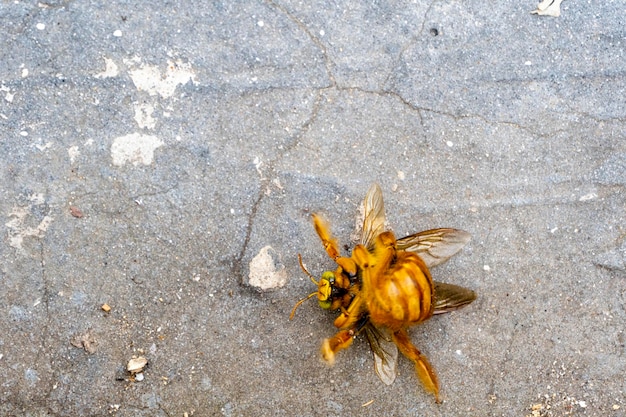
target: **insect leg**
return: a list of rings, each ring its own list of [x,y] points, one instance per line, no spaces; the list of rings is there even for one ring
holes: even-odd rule
[[[361,294],[357,294],[352,300],[350,304],[347,309],[342,309],[341,314],[335,319],[334,324],[336,327],[342,329],[355,328],[355,323],[360,319],[364,304]]]
[[[331,233],[329,224],[321,217],[319,215],[313,214],[314,227],[328,255],[331,259],[336,260],[339,256],[339,248],[337,240]]]
[[[392,335],[393,341],[404,355],[415,363],[416,370],[417,374],[426,390],[434,395],[437,403],[441,402],[438,394],[439,388],[437,377],[427,358],[413,345],[405,329],[396,330]]]
[[[352,344],[355,333],[353,329],[339,331],[336,335],[331,338],[325,339],[322,344],[321,351],[323,359],[331,365],[333,365],[335,360],[335,356],[338,351],[348,348]]]
[[[334,337],[323,340],[321,351],[323,359],[332,365],[334,362],[335,356],[338,351],[348,348],[352,344],[354,337],[369,323],[369,318],[366,314],[359,316],[355,316],[351,319],[354,326],[348,329],[340,330]]]
[[[347,309],[342,309],[342,313],[334,322],[335,326],[342,329],[336,335],[331,338],[324,340],[321,349],[323,359],[331,364],[334,364],[335,355],[339,351],[347,348],[352,344],[354,336],[359,333],[368,321],[367,315],[361,314],[363,302],[361,297],[358,294],[352,301],[350,305]]]

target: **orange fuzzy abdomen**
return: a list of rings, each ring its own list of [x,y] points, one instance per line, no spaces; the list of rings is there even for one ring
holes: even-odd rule
[[[432,279],[428,270],[422,259],[417,255],[409,252],[399,251],[395,261],[386,271],[382,271],[376,276],[371,276],[369,285],[364,294],[371,321],[376,324],[386,326],[393,330],[399,329],[405,326],[423,321],[431,317],[433,313],[434,306],[432,302],[434,291]]]

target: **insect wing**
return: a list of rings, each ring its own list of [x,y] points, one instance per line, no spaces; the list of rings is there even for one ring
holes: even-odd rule
[[[472,302],[476,299],[476,293],[470,289],[452,284],[445,283],[434,281],[434,288],[435,292],[434,297],[434,314],[442,314],[459,309]]]
[[[397,240],[397,249],[417,253],[424,261],[429,269],[445,262],[459,251],[471,238],[470,234],[461,230],[449,228],[440,228],[420,232]]]
[[[369,250],[373,249],[375,238],[380,234],[385,231],[385,212],[382,191],[379,185],[374,183],[367,192],[363,204],[363,214],[364,218],[361,233],[360,243]]]
[[[375,327],[370,321],[365,325],[364,330],[371,348],[374,355],[375,370],[380,379],[387,385],[391,385],[394,381],[397,375],[397,366],[398,350],[396,345],[392,342],[391,337],[387,334],[386,330]]]

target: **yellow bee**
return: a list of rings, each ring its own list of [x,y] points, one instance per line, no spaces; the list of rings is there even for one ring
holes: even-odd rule
[[[424,231],[397,240],[391,231],[385,231],[385,214],[381,188],[375,183],[368,192],[363,203],[363,221],[360,243],[354,250],[350,258],[339,256],[339,246],[328,225],[320,216],[313,215],[314,225],[327,253],[338,265],[337,271],[325,271],[317,282],[304,267],[300,258],[300,265],[318,287],[318,291],[299,301],[294,307],[290,319],[294,316],[296,308],[309,298],[317,295],[319,305],[325,309],[340,309],[341,313],[334,323],[341,330],[333,337],[325,340],[322,347],[322,357],[332,365],[337,352],[350,346],[355,336],[363,330],[374,354],[376,372],[383,382],[390,385],[396,377],[397,348],[415,363],[418,375],[427,390],[433,393],[439,403],[437,378],[426,357],[413,346],[406,332],[408,326],[424,321],[433,315],[455,310],[472,302],[477,297],[473,291],[459,286],[432,281],[429,268],[443,263],[460,250],[470,239],[470,235],[464,231],[446,228]]]

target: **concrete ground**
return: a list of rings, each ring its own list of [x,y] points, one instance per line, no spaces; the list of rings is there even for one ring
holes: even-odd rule
[[[243,2],[54,1],[5,1],[0,4],[0,288],[0,416],[349,416],[626,416],[626,106],[624,2],[563,1],[559,17],[535,15],[536,1]],[[400,357],[397,380],[389,387],[377,379],[368,343],[360,336],[331,369],[318,357],[321,340],[334,334],[333,317],[312,301],[301,306],[292,322],[287,319],[295,301],[316,289],[297,265],[298,252],[315,275],[333,267],[312,227],[310,213],[322,212],[343,244],[350,246],[358,205],[373,181],[383,186],[389,223],[399,236],[434,227],[456,227],[470,232],[474,239],[447,264],[432,270],[435,279],[474,288],[479,298],[466,309],[432,319],[410,331],[415,344],[427,355],[438,373],[443,403],[439,405],[422,388],[409,361]],[[131,377],[125,366],[133,356],[149,360],[143,372]]]

